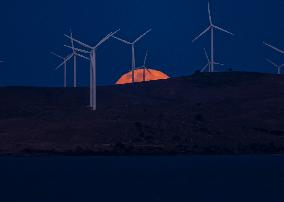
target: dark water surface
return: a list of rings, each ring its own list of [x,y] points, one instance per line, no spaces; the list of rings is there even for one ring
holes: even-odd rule
[[[33,157],[18,158],[14,157],[0,157],[0,202],[7,202],[11,201],[20,202],[134,202],[153,202],[157,201],[168,202],[209,202],[236,201],[240,202],[251,201],[284,202],[284,156],[241,156],[237,157],[227,156],[196,156],[192,157]]]

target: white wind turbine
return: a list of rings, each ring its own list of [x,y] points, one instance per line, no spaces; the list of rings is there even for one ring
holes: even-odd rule
[[[81,57],[83,55],[79,56],[80,55],[76,53],[76,50],[74,46],[74,42],[75,41],[71,40],[71,46],[69,46],[72,50],[72,55],[70,59],[73,57],[73,77],[74,75],[73,83],[73,87],[76,88],[77,86],[77,56]],[[70,36],[72,39],[73,35],[73,34],[71,30],[70,31]]]
[[[209,27],[204,30],[201,34],[196,37],[193,41],[194,42],[199,39],[199,38],[205,34],[210,31],[211,33],[211,60],[209,66],[209,72],[213,72],[215,71],[214,67],[215,63],[214,58],[214,31],[215,29],[220,31],[224,32],[233,36],[234,34],[224,29],[213,24],[211,13],[210,6],[210,2],[208,2],[208,6],[209,22],[210,23]]]
[[[132,83],[136,82],[135,81],[135,76],[136,62],[135,51],[135,47],[136,43],[140,41],[143,38],[150,32],[153,30],[151,29],[150,29],[144,33],[145,34],[140,35],[137,39],[132,42],[130,42],[115,36],[111,36],[114,38],[126,44],[131,46],[132,52],[132,70],[131,68],[132,74]]]
[[[279,53],[284,54],[284,51],[266,42],[263,42],[264,45],[274,50]],[[284,67],[284,63],[283,65],[278,65],[273,62],[272,61],[267,59],[267,63],[268,62],[274,66],[278,68],[278,74],[281,74],[281,68]]]
[[[146,65],[147,63],[148,54],[148,50],[147,49],[146,54],[144,59],[144,63],[142,67],[141,67],[143,70],[143,82],[146,82],[146,74],[147,76],[146,72],[150,73],[148,74],[152,74],[152,73],[148,68]]]
[[[281,70],[284,66],[284,64],[280,65],[279,65],[268,59],[265,60],[272,65],[277,68],[278,72],[277,70],[277,74],[281,75],[279,74],[281,74]]]
[[[87,45],[87,44],[80,41],[76,39],[72,36],[64,35],[68,38],[82,46],[86,48],[90,49],[90,51],[88,51],[76,48],[73,47],[74,50],[79,52],[86,53],[90,54],[90,96],[90,105],[93,111],[95,111],[97,108],[97,91],[96,72],[96,61],[97,61],[96,57],[97,49],[103,44],[107,41],[118,32],[120,31],[120,29],[110,33],[101,40],[94,46]],[[69,46],[67,46],[65,47],[71,48],[73,48]]]
[[[60,67],[64,65],[64,86],[66,89],[67,85],[67,63],[69,59],[70,61],[71,57],[72,54],[66,57],[63,57],[53,52],[51,52],[51,54],[62,60],[63,60],[63,64],[62,62],[58,67],[57,65],[56,70],[60,68]]]
[[[204,48],[205,55],[207,60],[207,64],[202,68],[201,72],[205,72],[206,68],[207,70],[207,67],[210,73],[210,66],[211,62],[207,53],[206,49]],[[220,63],[214,62],[215,65],[219,65],[223,66],[225,65]]]
[[[76,53],[76,52],[69,55],[65,57],[59,55],[53,52],[51,52],[51,54],[64,61],[56,67],[56,71],[57,70],[61,67],[63,66],[64,68],[64,86],[66,89],[67,85],[67,63],[72,57],[76,57],[77,56],[87,60],[89,60],[89,58],[88,58],[83,55]]]
[[[148,50],[147,49],[146,54],[144,58],[144,61],[143,66],[135,68],[134,70],[137,70],[142,69],[143,71],[143,79],[142,77],[144,83],[146,80],[146,71],[151,74],[152,74],[149,70],[146,65],[147,61],[148,54]]]

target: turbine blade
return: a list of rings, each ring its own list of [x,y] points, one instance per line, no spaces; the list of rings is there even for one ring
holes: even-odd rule
[[[57,70],[66,63],[72,58],[74,54],[73,53],[71,54],[61,63],[56,67],[56,71]]]
[[[83,55],[76,53],[77,56],[87,60],[90,61],[90,58],[87,57]]]
[[[50,52],[51,54],[59,58],[64,60],[64,57],[61,56],[53,52]]]
[[[205,48],[204,49],[205,55],[207,59],[208,63],[210,63],[210,61],[209,57]]]
[[[88,54],[92,53],[90,51],[82,50],[83,49],[74,48],[70,46],[66,45],[63,46],[66,47],[70,49],[72,49],[79,52]]]
[[[268,59],[266,59],[267,62],[274,66],[278,68],[279,66],[275,63],[272,61]]]
[[[64,65],[65,61],[61,63],[59,63],[61,64],[57,66],[56,69],[57,70],[62,66]]]
[[[98,48],[99,46],[105,42],[111,37],[112,33],[110,33],[106,36],[100,41],[99,42],[94,48]]]
[[[213,25],[214,28],[221,31],[231,35],[234,36],[234,34],[220,27]]]
[[[120,31],[120,29],[119,29],[114,32],[109,33],[109,34],[100,41],[94,48],[94,49],[97,48],[108,40],[110,39],[108,38],[110,38]]]
[[[280,49],[273,46],[272,45],[265,42],[262,43],[267,46],[280,53],[284,54],[284,51]]]
[[[151,29],[148,30],[143,34],[136,39],[133,43],[134,44],[138,42],[139,41],[144,37],[150,32],[153,30]]]
[[[66,57],[66,61],[70,60],[74,55],[74,53],[72,53]]]
[[[146,71],[150,73],[152,75],[154,74],[147,68],[146,67]]]
[[[114,35],[118,33],[121,29],[120,28],[118,29],[114,32],[112,32],[112,35]]]
[[[209,63],[207,64],[202,68],[201,72],[204,72],[209,65]]]
[[[76,47],[74,47],[73,34],[71,28],[70,30],[71,41],[71,45],[74,49]]]
[[[132,43],[118,37],[114,36],[111,37],[114,38],[126,44],[131,45],[132,45]]]
[[[210,25],[213,25],[212,20],[211,12],[210,5],[210,1],[208,1],[208,9],[209,19]]]
[[[76,39],[65,34],[64,36],[72,40],[77,43],[86,48],[92,49],[92,47]]]
[[[213,63],[216,65],[224,66],[224,64],[216,62]]]
[[[194,38],[192,42],[195,42],[197,40],[211,29],[211,25],[207,28],[200,34],[195,38]]]

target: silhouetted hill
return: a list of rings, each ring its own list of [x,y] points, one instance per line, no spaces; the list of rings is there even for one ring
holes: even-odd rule
[[[193,154],[217,154],[282,153],[284,149],[284,77],[268,74],[233,72],[222,73],[206,74],[201,73],[188,77],[131,85],[99,87],[98,92],[98,111],[93,112],[88,109],[89,93],[88,88],[69,89],[57,88],[32,88],[16,87],[0,88],[0,154],[37,154],[41,153],[80,154],[172,154],[180,153]]]

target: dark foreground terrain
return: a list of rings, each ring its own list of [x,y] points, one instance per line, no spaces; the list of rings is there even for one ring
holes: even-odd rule
[[[98,111],[93,112],[88,109],[89,95],[88,88],[71,89],[51,88],[28,88],[18,87],[0,88],[0,154],[11,154],[15,155],[32,154],[55,154],[96,155],[107,154],[111,155],[130,154],[239,154],[284,153],[284,77],[275,75],[252,73],[230,72],[226,73],[206,74],[195,74],[194,76],[140,84],[119,86],[99,87],[98,92]]]
[[[58,156],[14,157],[0,157],[0,188],[1,192],[0,196],[1,202],[102,202],[208,202],[283,202],[284,171],[284,156],[268,155],[241,155],[237,156],[233,155],[199,156],[139,156],[106,157],[96,156]]]

